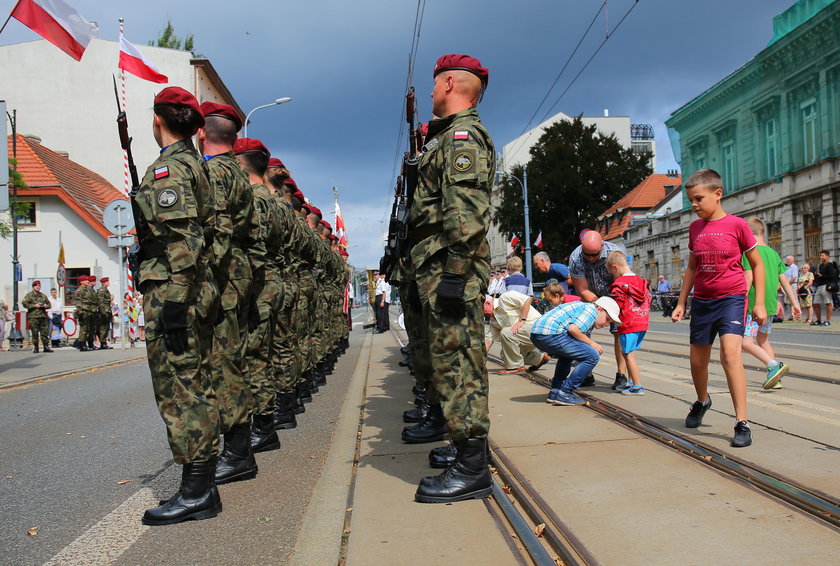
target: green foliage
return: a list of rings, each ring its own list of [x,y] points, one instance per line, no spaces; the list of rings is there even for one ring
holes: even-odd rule
[[[29,188],[20,173],[13,168],[16,164],[16,159],[9,158],[9,187],[2,190],[11,190],[12,187],[17,187],[18,191]],[[10,193],[10,211],[13,216],[19,216],[27,213],[32,205],[32,203],[25,203],[16,202]],[[13,229],[12,223],[0,218],[0,238],[6,239],[12,235]]]
[[[183,45],[183,51],[194,52],[194,34],[187,34],[183,40],[176,35],[174,27],[169,19],[167,24],[155,41],[149,41],[147,45],[181,50]]]
[[[561,262],[579,245],[578,234],[583,228],[593,228],[599,215],[651,174],[650,157],[646,155],[636,155],[629,149],[623,148],[614,135],[605,136],[597,131],[595,126],[585,126],[579,116],[571,121],[561,121],[549,127],[530,151],[531,159],[527,165],[530,222],[532,234],[523,236],[524,216],[521,186],[514,180],[502,177],[500,204],[494,214],[494,220],[508,240],[516,233],[523,242],[530,237],[531,243],[542,230],[544,249],[554,262]],[[517,163],[512,170],[513,175],[522,180],[523,166]]]

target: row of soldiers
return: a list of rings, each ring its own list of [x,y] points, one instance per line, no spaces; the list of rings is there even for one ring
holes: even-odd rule
[[[82,352],[95,350],[94,340],[98,337],[100,350],[113,349],[108,344],[108,340],[113,314],[111,305],[113,298],[108,288],[109,284],[109,277],[100,278],[100,287],[95,289],[96,276],[83,276],[78,277],[79,285],[74,296],[74,303],[76,307],[76,315],[79,331],[79,338],[72,344]]]
[[[243,121],[231,106],[207,102],[200,105],[190,93],[178,87],[168,87],[155,97],[153,131],[162,151],[132,195],[139,245],[139,288],[143,292],[148,357],[156,399],[164,421],[174,459],[183,466],[181,487],[173,497],[144,513],[143,524],[161,525],[216,516],[223,506],[216,485],[257,476],[255,453],[281,448],[278,430],[297,427],[296,417],[332,371],[337,358],[349,346],[345,295],[348,283],[347,257],[317,208],[308,203],[284,165],[258,139],[236,138]],[[191,138],[197,134],[200,153],[196,152]]]

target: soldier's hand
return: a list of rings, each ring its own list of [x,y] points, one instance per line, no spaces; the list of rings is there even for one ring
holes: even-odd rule
[[[160,323],[164,330],[164,340],[167,350],[173,354],[178,355],[185,353],[188,345],[187,326],[187,319],[188,305],[166,300],[164,304],[160,317]]]
[[[450,273],[444,273],[438,288],[437,301],[441,311],[447,315],[460,320],[466,313],[466,306],[464,296],[466,282],[464,276]]]

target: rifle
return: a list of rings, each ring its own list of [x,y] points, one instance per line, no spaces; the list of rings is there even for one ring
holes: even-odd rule
[[[129,135],[126,112],[121,107],[115,77],[112,76],[118,113],[116,121],[122,150],[126,151],[128,164],[132,185],[129,195],[136,231],[137,238],[128,250],[127,259],[135,287],[139,287],[140,265],[143,259],[141,245],[142,241],[148,234],[148,226],[143,218],[136,200],[136,195],[140,183],[131,150],[132,139]]]

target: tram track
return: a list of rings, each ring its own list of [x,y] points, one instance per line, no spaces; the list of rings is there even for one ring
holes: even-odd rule
[[[668,428],[628,410],[603,400],[594,395],[578,391],[576,393],[587,401],[586,407],[609,419],[614,421],[702,464],[713,468],[734,480],[742,482],[822,523],[840,531],[840,500],[823,492],[809,487],[773,471],[725,452],[682,433]],[[526,379],[550,389],[551,379],[537,371],[521,375]],[[501,359],[488,354],[488,359],[501,367]]]

